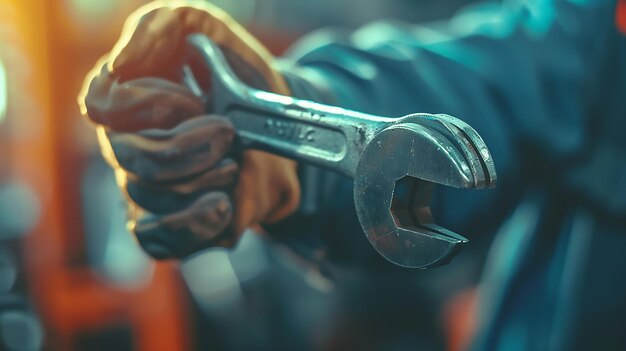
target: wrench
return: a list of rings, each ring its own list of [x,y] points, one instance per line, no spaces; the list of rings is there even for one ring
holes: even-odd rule
[[[369,242],[386,259],[400,266],[414,268],[428,268],[448,263],[468,240],[462,236],[435,224],[429,208],[429,203],[434,184],[466,189],[479,189],[495,187],[496,181],[496,170],[488,148],[475,130],[463,121],[448,115],[419,113],[397,118],[381,117],[254,89],[241,82],[231,69],[219,47],[204,35],[196,34],[188,36],[188,64],[184,66],[184,81],[198,95],[203,97],[211,113],[228,117],[233,124],[244,147],[266,151],[288,158],[318,166],[349,176],[354,180],[354,198],[358,219]],[[210,101],[193,74],[191,62],[207,69],[211,76]]]

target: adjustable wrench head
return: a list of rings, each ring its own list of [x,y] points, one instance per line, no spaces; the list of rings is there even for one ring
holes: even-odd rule
[[[400,266],[415,268],[428,268],[448,263],[468,240],[461,236],[435,224],[428,206],[433,187],[437,184],[456,188],[471,189],[495,187],[496,177],[495,169],[488,150],[476,132],[465,123],[451,116],[441,115],[417,114],[404,117],[395,124],[377,133],[364,149],[358,164],[354,184],[354,198],[359,220],[368,239],[373,246],[383,257]]]

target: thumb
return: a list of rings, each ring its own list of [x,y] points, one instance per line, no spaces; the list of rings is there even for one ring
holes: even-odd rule
[[[121,36],[113,50],[109,69],[124,80],[147,76],[163,76],[163,72],[170,72],[179,60],[182,51],[180,47],[184,39],[183,20],[181,16],[182,12],[173,7],[158,7],[160,3],[152,3],[142,7],[130,16],[125,25]]]

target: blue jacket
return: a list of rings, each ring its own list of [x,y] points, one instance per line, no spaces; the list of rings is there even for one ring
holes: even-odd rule
[[[519,0],[472,6],[447,22],[421,26],[377,21],[351,34],[325,30],[302,40],[286,55],[296,63],[286,73],[295,94],[378,115],[400,116],[416,112],[445,113],[464,119],[478,131],[492,152],[498,173],[498,186],[495,190],[471,192],[440,190],[432,206],[436,222],[479,242],[483,238],[494,239],[480,282],[480,312],[474,348],[481,350],[625,349],[626,339],[621,333],[626,320],[626,226],[626,84],[626,34],[619,31],[615,21],[616,1]],[[290,220],[297,225],[299,234],[287,233],[289,225],[269,229],[301,248],[320,246],[333,261],[392,270],[371,250],[360,229],[354,213],[351,181],[313,167],[302,167],[303,201],[299,212]]]

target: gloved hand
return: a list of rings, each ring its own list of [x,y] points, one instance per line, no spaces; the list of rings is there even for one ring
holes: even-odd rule
[[[184,257],[202,246],[233,246],[247,226],[277,221],[294,211],[299,202],[300,191],[295,162],[258,151],[245,151],[240,159],[232,149],[236,131],[226,118],[204,114],[202,102],[180,83],[181,63],[186,36],[191,33],[203,33],[221,46],[238,76],[250,85],[283,94],[289,93],[285,80],[273,67],[273,58],[252,36],[222,11],[205,3],[191,3],[187,1],[163,1],[149,4],[136,11],[128,20],[120,40],[111,53],[99,61],[86,79],[79,102],[83,111],[97,126],[98,137],[103,154],[116,172],[118,183],[128,197],[131,205],[129,225],[146,251],[156,258]]]

